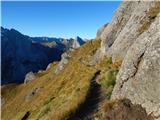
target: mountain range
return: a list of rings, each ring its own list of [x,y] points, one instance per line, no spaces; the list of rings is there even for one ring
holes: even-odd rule
[[[24,35],[16,30],[14,29],[6,29],[2,27],[1,28],[1,36],[2,54],[1,52],[2,58],[1,66],[2,68],[2,79],[1,84],[16,83],[20,83],[24,81],[24,78],[27,73],[31,71],[33,72],[37,72],[39,70],[47,69],[46,68],[48,64],[54,61],[59,61],[61,58],[61,54],[69,49],[78,47],[85,43],[81,38],[77,37],[74,39],[68,39],[70,40],[60,38],[56,38],[38,37],[31,37]],[[76,42],[77,46],[74,45]]]

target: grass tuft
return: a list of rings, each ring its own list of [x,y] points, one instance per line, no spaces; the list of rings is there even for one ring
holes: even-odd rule
[[[107,88],[111,87],[109,86],[114,86],[115,84],[116,76],[118,72],[118,70],[110,70],[105,73],[104,74],[102,79],[103,79],[101,83],[102,87]]]
[[[160,2],[158,1],[157,1],[154,7],[150,8],[150,9],[146,14],[146,16],[148,19],[149,20],[143,19],[139,22],[143,24],[142,25],[139,29],[138,31],[140,35],[141,34],[145,31],[149,29],[147,28],[149,28],[151,24],[154,20],[160,11]]]

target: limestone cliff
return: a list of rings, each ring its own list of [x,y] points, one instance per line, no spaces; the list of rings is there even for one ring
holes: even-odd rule
[[[123,60],[123,62],[119,72],[117,76],[116,84],[113,91],[112,99],[117,99],[126,98],[130,99],[133,103],[142,105],[146,109],[147,113],[152,115],[155,119],[160,120],[160,2],[156,1],[141,1],[131,2],[127,1],[122,3],[116,12],[111,22],[104,29],[100,36],[102,40],[101,47],[101,54],[113,57],[113,61]]]

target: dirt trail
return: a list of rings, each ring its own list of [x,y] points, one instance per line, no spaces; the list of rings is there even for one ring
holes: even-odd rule
[[[101,86],[98,84],[97,84],[96,80],[98,79],[100,75],[100,71],[98,71],[94,74],[96,75],[92,78],[90,91],[86,100],[84,104],[79,108],[75,114],[68,119],[69,120],[83,120],[85,118],[86,120],[90,120],[91,118],[91,117],[95,111],[97,111],[98,106],[99,104],[102,100],[101,91]]]

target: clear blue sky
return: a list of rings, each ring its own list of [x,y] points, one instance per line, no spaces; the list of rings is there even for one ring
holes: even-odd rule
[[[42,2],[36,2],[30,1],[26,2],[22,1],[12,2],[11,1],[5,2],[3,1],[1,5],[2,5],[2,26],[6,28],[13,28],[17,30],[26,35],[33,36],[38,36],[59,37],[69,38],[72,37],[79,36],[83,38],[95,38],[97,29],[103,25],[111,20],[114,13],[120,3],[120,1],[89,2],[84,1],[78,2],[77,1],[67,2],[63,1],[59,2],[50,1],[46,2],[40,1]]]

